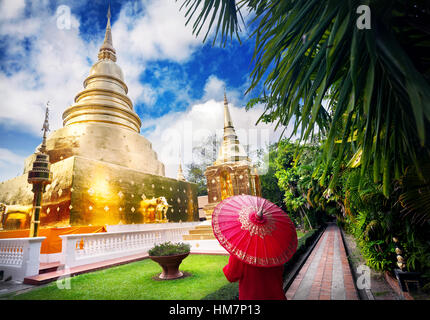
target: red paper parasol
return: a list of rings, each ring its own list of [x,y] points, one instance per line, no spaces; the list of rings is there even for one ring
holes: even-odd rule
[[[276,205],[265,199],[259,197],[247,195],[228,197],[215,207],[212,217],[212,227],[215,235],[219,242],[229,253],[234,255],[245,263],[261,267],[271,267],[283,264],[290,259],[297,249],[297,236],[295,227],[293,223],[286,213]]]

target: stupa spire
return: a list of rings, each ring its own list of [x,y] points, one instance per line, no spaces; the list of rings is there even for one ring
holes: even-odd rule
[[[234,129],[233,124],[230,113],[228,105],[228,102],[226,94],[226,90],[224,88],[224,130],[225,132],[226,128],[233,128],[234,131]]]
[[[186,181],[186,178],[184,177],[181,163],[181,153],[179,156],[179,164],[177,176],[177,180],[184,181]]]
[[[246,161],[250,161],[242,145],[240,145],[239,141],[234,128],[232,119],[229,108],[226,92],[224,88],[224,131],[222,144],[219,150],[218,157],[214,164],[219,164],[225,162],[233,162],[245,160]]]
[[[90,70],[89,75],[84,81],[84,90],[78,93],[75,97],[75,103],[65,110],[63,114],[63,125],[67,126],[80,123],[93,123],[113,125],[118,125],[140,133],[141,121],[138,115],[134,112],[133,103],[127,95],[128,91],[128,87],[124,81],[124,75],[121,69],[116,63],[116,52],[113,46],[111,24],[111,11],[109,6],[107,13],[107,20],[105,37],[98,54],[98,60],[93,65]]]
[[[38,150],[42,153],[46,153],[46,146],[47,132],[50,131],[49,126],[49,100],[46,105],[45,118],[44,123],[42,128],[43,134],[43,138],[41,146]]]
[[[179,163],[178,173],[177,176],[177,180],[186,181],[186,180],[183,174],[181,163]]]
[[[113,46],[111,27],[111,25],[110,18],[111,20],[110,3],[109,5],[107,15],[107,22],[104,41],[99,51],[99,52],[98,56],[99,60],[105,59],[109,59],[115,62],[116,62],[116,52]]]

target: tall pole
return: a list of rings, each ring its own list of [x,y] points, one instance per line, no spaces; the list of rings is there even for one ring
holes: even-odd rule
[[[33,164],[32,170],[29,171],[28,176],[28,183],[33,184],[32,192],[34,193],[32,215],[30,230],[30,237],[37,237],[38,235],[40,224],[40,216],[41,208],[42,196],[45,191],[46,185],[51,183],[52,179],[52,174],[50,171],[50,167],[49,156],[46,152],[46,141],[47,131],[49,131],[49,123],[48,121],[49,111],[48,107],[49,103],[47,103],[45,117],[45,119],[42,130],[44,132],[43,136],[43,140],[40,148],[38,153],[36,154],[36,158]]]

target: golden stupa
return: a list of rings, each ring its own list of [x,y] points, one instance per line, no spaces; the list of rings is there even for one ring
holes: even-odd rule
[[[244,148],[240,143],[236,134],[230,112],[226,95],[224,93],[224,131],[223,138],[216,161],[206,169],[205,174],[207,182],[208,200],[208,204],[203,208],[208,219],[211,219],[212,212],[216,205],[223,200],[231,196],[244,194],[261,196],[261,189],[260,182],[257,170],[248,156]]]
[[[53,178],[52,184],[48,185],[42,199],[41,226],[76,226],[187,221],[198,220],[197,195],[197,186],[189,182],[165,177],[164,164],[158,160],[150,142],[140,134],[141,122],[133,107],[133,103],[127,95],[128,91],[121,68],[116,63],[116,52],[113,46],[109,11],[104,41],[98,53],[98,61],[91,67],[89,75],[84,82],[84,89],[76,95],[74,103],[63,112],[63,127],[51,133],[46,139],[46,151],[49,156]],[[27,182],[27,175],[36,156],[32,155],[25,160],[24,175],[0,183],[0,209],[4,208],[0,223],[0,228],[7,229],[29,228],[32,198],[31,187]]]

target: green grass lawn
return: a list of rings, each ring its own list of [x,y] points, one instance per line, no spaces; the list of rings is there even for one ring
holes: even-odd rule
[[[189,255],[181,264],[180,270],[191,273],[191,276],[182,279],[158,281],[151,279],[161,272],[161,266],[149,259],[82,275],[71,278],[71,289],[64,289],[60,290],[55,282],[43,287],[12,297],[16,299],[35,300],[41,299],[48,300],[98,300],[102,299],[111,300],[135,299],[144,300],[187,300],[192,299],[199,300],[227,285],[228,283],[221,269],[228,263],[228,256],[214,255]]]

